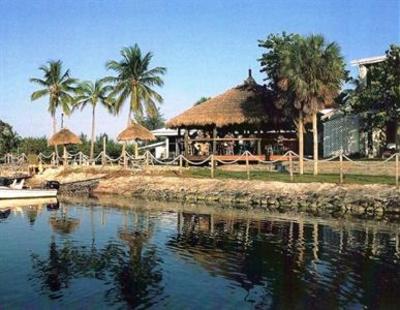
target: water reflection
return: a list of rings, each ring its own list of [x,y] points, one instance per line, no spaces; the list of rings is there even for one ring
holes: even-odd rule
[[[160,283],[162,279],[161,260],[157,253],[156,247],[147,244],[151,236],[154,223],[151,222],[149,216],[145,214],[132,213],[136,216],[136,226],[127,225],[128,212],[123,215],[124,223],[118,230],[118,237],[123,243],[119,242],[113,238],[109,239],[104,246],[98,246],[96,242],[93,209],[90,210],[92,241],[90,245],[78,245],[70,240],[64,240],[58,243],[53,235],[49,244],[48,256],[43,258],[36,254],[31,254],[33,272],[30,279],[32,283],[40,282],[40,291],[53,299],[59,299],[63,297],[65,292],[70,286],[74,279],[81,278],[93,278],[106,283],[109,288],[104,291],[104,303],[111,304],[126,303],[130,306],[135,307],[142,305],[151,306],[162,293],[163,289]],[[49,221],[55,233],[68,234],[73,233],[77,226],[71,226],[71,218],[66,217],[67,211],[61,211],[61,217],[50,217]],[[62,204],[60,210],[67,210]],[[54,223],[54,219],[59,220]]]
[[[235,282],[247,292],[247,300],[256,307],[289,308],[293,307],[312,308],[352,307],[356,305],[365,305],[387,308],[400,303],[395,288],[400,285],[399,252],[399,236],[398,232],[391,235],[374,230],[349,230],[344,226],[332,227],[321,225],[315,220],[305,224],[303,218],[295,222],[277,221],[254,221],[239,219],[227,219],[211,215],[180,212],[178,216],[178,234],[168,241],[169,248],[177,253],[181,259],[194,261],[215,276],[222,277]],[[252,296],[252,291],[261,286],[264,290],[261,296]]]
[[[60,211],[52,215],[49,219],[49,223],[51,226],[54,232],[61,234],[69,234],[76,230],[79,227],[80,221],[78,218],[73,218],[68,216],[68,207],[62,206],[61,205]]]
[[[41,304],[47,306],[70,305],[72,295],[75,300],[90,300],[90,307],[118,306],[142,307],[213,308],[219,307],[238,308],[393,308],[400,304],[397,289],[400,285],[399,224],[309,217],[266,213],[255,214],[206,208],[138,202],[123,208],[92,202],[60,203],[59,209],[48,212],[45,204],[40,208],[27,207],[14,212],[8,218],[9,223],[16,223],[19,216],[27,217],[29,223],[34,213],[34,226],[23,224],[45,232],[28,254],[30,262],[24,276],[29,278],[29,284],[17,298],[37,300],[39,294]],[[16,237],[1,240],[5,250],[16,257],[27,254],[22,248],[14,248],[11,243],[22,241]],[[5,273],[0,265],[0,288],[3,292],[7,287],[4,283],[12,283],[13,275]],[[8,304],[4,293],[0,300],[0,306]],[[4,232],[0,224],[0,238],[4,237]],[[9,306],[19,301],[10,299]],[[13,267],[23,269],[22,264]]]

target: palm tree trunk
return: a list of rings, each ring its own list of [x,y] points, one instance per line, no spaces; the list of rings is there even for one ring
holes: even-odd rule
[[[128,117],[127,126],[130,126],[131,122],[131,119],[132,109],[133,108],[129,107]]]
[[[92,112],[92,124],[91,139],[90,156],[90,160],[93,160],[94,156],[94,151],[95,133],[95,105],[93,105]]]
[[[52,120],[53,134],[54,135],[57,131],[57,127],[55,113],[52,113],[51,116]]]
[[[400,120],[398,119],[396,119],[395,124],[395,140],[396,148],[396,152],[399,152],[400,148]]]
[[[53,131],[53,135],[56,134],[57,130],[57,123],[55,113],[51,113],[52,123]],[[58,157],[58,149],[56,144],[55,147],[54,145],[56,157]]]
[[[304,174],[304,129],[303,131],[304,127],[303,111],[301,109],[299,112],[298,130],[299,150],[299,172],[301,175]]]
[[[313,150],[314,168],[314,175],[318,175],[318,137],[317,118],[317,113],[313,113],[312,117],[313,135]]]

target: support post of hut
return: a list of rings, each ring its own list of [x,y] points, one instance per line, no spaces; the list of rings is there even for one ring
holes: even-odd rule
[[[215,174],[214,168],[215,169],[214,154],[211,154],[211,178],[214,178]]]
[[[186,127],[185,129],[184,138],[184,154],[186,158],[188,158],[189,152],[189,131]],[[187,168],[188,165],[188,162],[186,160],[185,164]]]
[[[180,147],[181,137],[181,130],[182,129],[178,128],[177,137],[175,143],[175,147],[176,153],[177,155],[181,155],[182,153],[182,151]]]
[[[128,165],[127,163],[126,148],[126,142],[124,142],[123,145],[122,149],[123,163],[124,169],[127,169]]]
[[[103,136],[103,146],[102,161],[102,165],[105,166],[106,164],[106,136]]]
[[[55,165],[56,165],[56,154],[54,151],[52,154],[52,160],[51,158],[52,163],[50,164]]]
[[[67,150],[65,145],[63,145],[63,156],[64,161],[63,163],[65,168],[68,164],[68,161]]]
[[[395,156],[395,178],[396,187],[399,187],[399,154],[398,152]]]
[[[257,144],[257,154],[260,155],[261,155],[261,139],[258,139]]]
[[[292,154],[290,150],[289,155],[289,167],[290,181],[293,181],[293,165]]]
[[[214,154],[216,154],[217,146],[217,140],[216,142],[217,136],[217,129],[215,126],[213,129],[213,137],[212,152]]]
[[[134,141],[134,148],[135,158],[139,157],[138,156],[138,145],[137,141]]]
[[[182,175],[183,169],[183,162],[182,155],[183,157],[182,153],[180,156],[179,154],[179,171],[180,175]]]
[[[250,174],[249,161],[248,154],[246,151],[246,165],[247,179],[250,180]]]
[[[343,152],[341,149],[339,157],[339,161],[340,177],[340,184],[344,183],[343,182]]]

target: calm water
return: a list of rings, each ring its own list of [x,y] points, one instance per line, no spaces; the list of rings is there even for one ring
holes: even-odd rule
[[[31,309],[66,308],[72,309],[131,308],[212,309],[280,308],[291,309],[370,308],[395,309],[400,307],[400,263],[399,226],[393,224],[383,225],[357,221],[311,218],[284,219],[293,217],[282,215],[278,218],[267,214],[247,214],[207,208],[203,209],[132,201],[129,208],[110,207],[115,202],[105,203],[93,202],[89,204],[77,201],[72,203],[62,203],[58,210],[48,210],[45,205],[15,208],[8,217],[0,220],[0,309],[17,308]]]

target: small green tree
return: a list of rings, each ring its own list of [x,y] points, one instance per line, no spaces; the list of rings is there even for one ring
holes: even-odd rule
[[[146,128],[150,130],[154,130],[156,129],[163,128],[165,125],[165,120],[159,109],[158,107],[154,115],[138,116],[135,118],[137,122]]]
[[[194,103],[194,106],[196,106],[212,98],[210,97],[203,97],[205,96],[202,97]]]
[[[346,91],[343,102],[343,108],[346,112],[359,114],[364,125],[364,130],[369,132],[369,148],[372,148],[371,133],[373,129],[384,129],[390,121],[396,123],[396,148],[400,149],[400,51],[400,45],[391,45],[386,52],[387,59],[385,61],[368,65],[366,82],[359,79],[352,79],[354,88]]]
[[[18,134],[13,130],[12,126],[7,123],[0,120],[0,156],[2,156],[7,153],[14,151],[18,146],[20,140]]]

